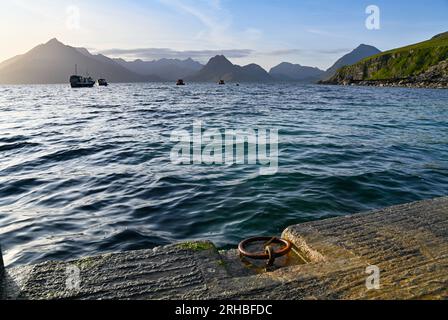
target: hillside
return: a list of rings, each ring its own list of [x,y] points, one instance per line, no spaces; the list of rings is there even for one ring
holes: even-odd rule
[[[272,77],[261,67],[255,64],[251,64],[243,67],[232,64],[227,58],[221,55],[218,55],[210,60],[199,72],[192,76],[187,78],[188,81],[207,82],[218,82],[220,79],[228,82],[268,82],[273,81]]]
[[[447,75],[444,61],[448,60],[448,33],[442,33],[429,40],[419,43],[381,53],[361,61],[351,66],[341,68],[336,75],[324,83],[337,84],[342,84],[362,82],[368,81],[360,84],[368,84],[381,83],[389,85],[400,82],[409,86],[413,83],[417,86],[426,86],[425,84],[432,83],[436,86],[443,85]]]
[[[0,64],[0,84],[49,84],[68,83],[69,78],[75,71],[75,65],[78,65],[78,72],[82,74],[90,73],[88,74],[95,78],[105,78],[110,82],[134,82],[158,80],[156,77],[146,77],[132,72],[107,57],[100,55],[93,55],[83,48],[76,48],[65,45],[56,39],[53,39],[46,43],[39,45],[23,55],[19,55]]]

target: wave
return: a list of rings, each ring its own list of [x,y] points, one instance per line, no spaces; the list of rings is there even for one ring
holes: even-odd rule
[[[9,151],[18,149],[29,148],[40,146],[41,145],[37,143],[23,142],[19,142],[17,143],[13,143],[0,145],[0,152]]]
[[[116,84],[108,91],[95,90],[75,92],[63,86],[17,87],[3,88],[4,100],[0,114],[0,241],[6,251],[6,263],[14,265],[38,262],[52,258],[64,259],[115,251],[150,248],[176,241],[207,238],[224,247],[234,247],[243,237],[280,234],[284,228],[292,224],[355,213],[400,203],[446,195],[447,186],[448,132],[446,128],[448,91],[380,90],[373,88],[338,88],[297,84],[247,85],[234,89],[216,88],[211,85],[195,85],[182,92],[161,84]],[[279,129],[279,172],[272,176],[260,176],[258,165],[174,165],[170,160],[170,132],[179,128],[190,131],[195,120],[203,120],[203,129],[253,129],[258,128]]]

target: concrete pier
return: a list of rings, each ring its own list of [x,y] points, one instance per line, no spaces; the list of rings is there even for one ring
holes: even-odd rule
[[[148,250],[104,255],[66,262],[49,262],[37,265],[7,268],[1,280],[1,299],[275,299],[448,299],[448,197],[431,200],[397,206],[362,214],[308,223],[289,227],[284,231],[283,236],[294,244],[294,251],[282,261],[277,261],[276,269],[266,272],[250,266],[241,260],[235,250],[219,252],[211,242],[198,242],[184,243]]]

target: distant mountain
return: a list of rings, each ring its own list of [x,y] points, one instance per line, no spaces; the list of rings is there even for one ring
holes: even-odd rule
[[[189,58],[185,60],[173,59],[165,59],[150,61],[144,61],[139,59],[134,61],[126,61],[122,59],[114,59],[114,61],[131,71],[143,75],[153,75],[167,81],[173,81],[191,76],[203,68],[202,64]]]
[[[330,79],[324,83],[337,84],[347,84],[356,83],[368,85],[382,85],[420,87],[448,87],[448,31],[436,36],[429,40],[415,44],[381,53],[362,60],[353,65],[347,66],[341,69]]]
[[[110,64],[117,65],[117,62],[110,58],[101,54],[92,54],[85,48],[76,48],[79,52],[88,57],[96,60],[101,62]]]
[[[325,72],[317,68],[313,67],[302,66],[298,64],[293,64],[284,62],[272,68],[269,73],[275,80],[282,81],[287,81],[310,82],[314,82],[318,80],[322,77]]]
[[[339,69],[346,66],[352,65],[368,57],[381,53],[381,51],[375,47],[368,45],[362,44],[351,52],[345,55],[341,58],[321,76],[321,79],[326,80],[334,76]]]
[[[56,39],[53,39],[48,42],[38,46],[23,55],[19,55],[0,64],[0,84],[45,84],[68,83],[70,75],[74,74],[75,70],[75,65],[78,65],[78,73],[83,74],[89,73],[93,78],[105,78],[110,82],[127,82],[156,81],[161,79],[154,77],[146,77],[130,71],[107,57],[100,55],[93,55],[83,48],[76,48],[65,45]]]
[[[231,63],[224,55],[218,55],[211,59],[199,72],[192,76],[187,78],[188,81],[207,82],[218,82],[220,79],[228,82],[269,82],[274,80],[261,66],[255,64],[251,64],[242,67]]]
[[[198,62],[191,59],[182,60],[174,59],[163,59],[155,61],[149,61],[137,60],[129,62],[122,59],[111,59],[101,54],[92,54],[85,48],[77,48],[65,45],[56,39],[52,39],[48,42],[40,45],[26,53],[12,58],[0,63],[0,84],[40,84],[67,83],[70,77],[75,71],[75,65],[78,65],[78,74],[83,75],[89,74],[94,78],[105,78],[110,82],[137,82],[160,81],[174,81],[178,79],[184,79],[188,81],[209,82],[215,82],[222,80],[229,82],[256,82],[289,81],[314,82],[319,79],[328,79],[334,76],[339,69],[345,66],[354,64],[381,51],[371,46],[362,45],[340,59],[329,69],[325,72],[316,68],[303,66],[284,62],[271,69],[269,74],[260,65],[252,64],[241,66],[235,65],[222,55],[214,57],[204,66]],[[446,34],[442,34],[432,41],[438,41],[445,38]]]

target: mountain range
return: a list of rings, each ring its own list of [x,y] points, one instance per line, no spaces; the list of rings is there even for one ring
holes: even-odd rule
[[[298,64],[294,64],[286,62],[283,62],[278,65],[272,68],[269,73],[275,80],[282,81],[287,81],[310,82],[314,82],[320,79],[326,72],[315,67],[302,66]]]
[[[337,61],[335,65],[326,71],[315,68],[284,62],[273,68],[268,72],[255,63],[244,66],[235,65],[222,55],[211,58],[205,66],[198,62],[191,59],[182,60],[174,59],[165,59],[150,61],[137,60],[133,61],[127,61],[123,59],[113,59],[101,54],[92,54],[87,49],[68,46],[53,38],[47,43],[39,45],[28,52],[0,63],[0,84],[43,84],[66,83],[70,75],[75,74],[75,65],[78,65],[78,73],[84,75],[91,75],[96,78],[104,78],[111,82],[141,82],[174,81],[181,78],[191,82],[215,82],[222,80],[229,82],[260,82],[283,81],[315,82],[319,80],[333,76],[340,67],[352,64],[380,51],[374,47],[362,45]]]
[[[272,77],[261,67],[255,64],[251,64],[242,67],[231,63],[224,55],[219,55],[212,58],[199,72],[192,76],[187,78],[187,81],[200,82],[217,82],[220,80],[231,82],[266,82],[273,81]]]
[[[140,59],[133,61],[128,61],[121,59],[114,59],[117,63],[135,73],[146,76],[151,75],[155,76],[165,81],[174,81],[178,79],[182,79],[193,75],[200,71],[204,66],[200,63],[190,58],[185,60],[173,59],[163,59],[151,61],[144,61]]]

